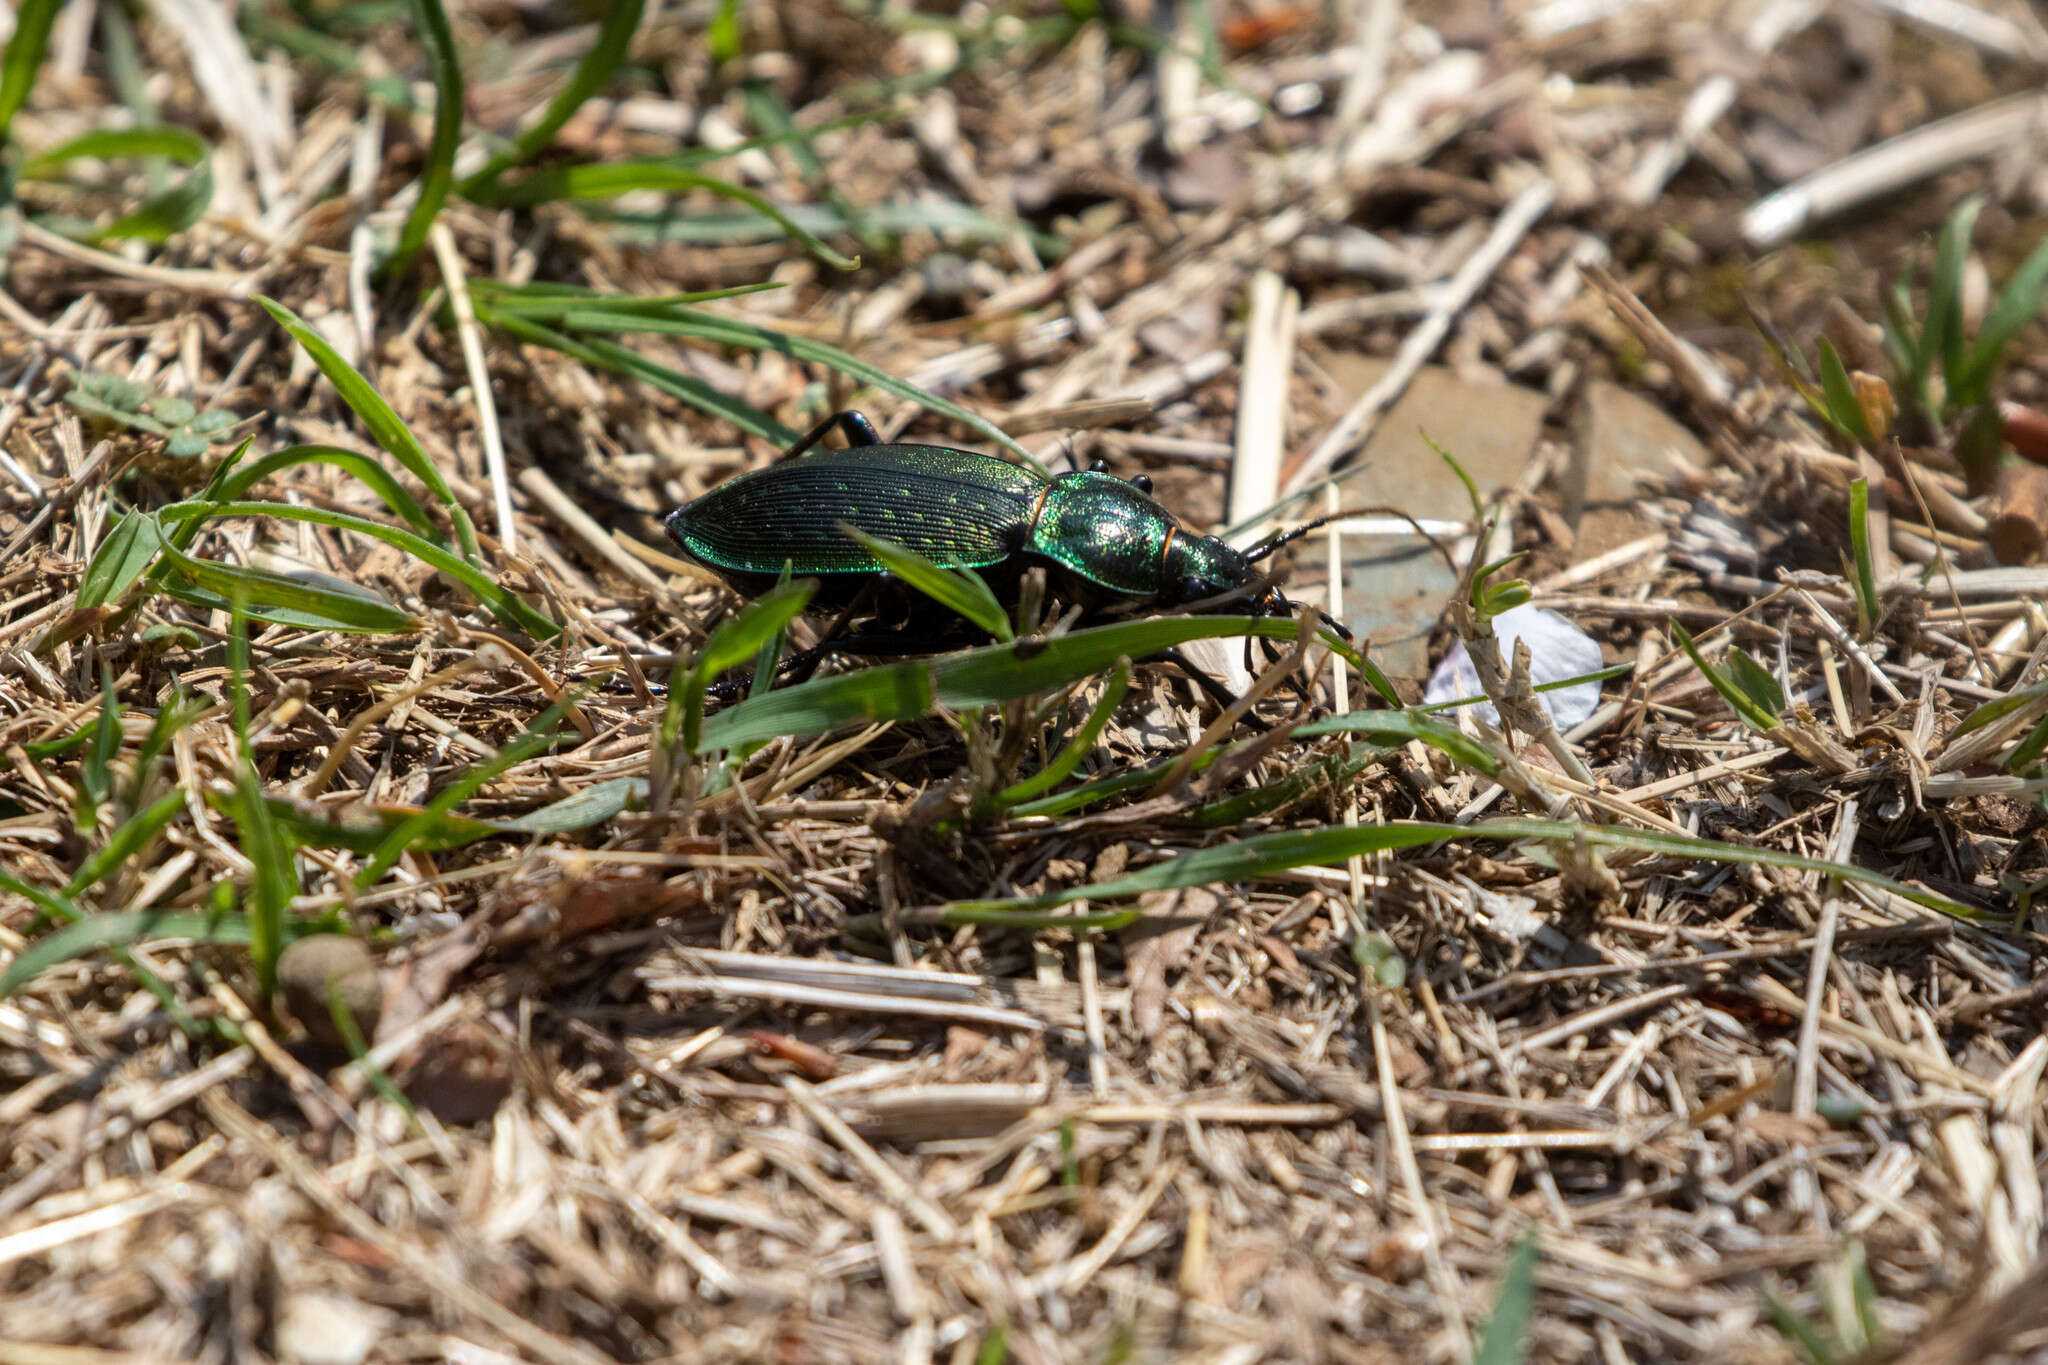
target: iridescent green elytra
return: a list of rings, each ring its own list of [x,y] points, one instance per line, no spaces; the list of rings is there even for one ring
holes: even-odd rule
[[[1006,600],[1023,567],[1045,565],[1063,596],[1097,607],[1120,601],[1175,605],[1215,596],[1252,583],[1257,576],[1251,558],[1217,538],[1193,532],[1148,495],[1149,480],[1127,482],[1096,469],[1061,474],[1048,481],[1032,470],[987,455],[928,445],[881,444],[858,413],[837,416],[854,444],[843,450],[795,456],[733,479],[670,514],[665,527],[678,548],[748,596],[767,590],[788,562],[795,575],[819,580],[818,605],[844,605],[883,574],[882,565],[840,529],[843,523],[906,546],[937,562],[979,571]],[[824,425],[795,450],[799,452],[824,434]],[[1285,609],[1273,593],[1264,610]]]

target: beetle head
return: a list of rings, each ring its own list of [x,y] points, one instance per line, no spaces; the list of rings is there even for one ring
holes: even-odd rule
[[[1260,577],[1257,561],[1270,555],[1275,548],[1298,537],[1296,532],[1255,547],[1249,552],[1241,551],[1214,536],[1182,534],[1173,537],[1166,554],[1166,590],[1162,597],[1173,606],[1221,596],[1255,583]],[[1297,607],[1275,587],[1267,587],[1249,605],[1249,614],[1267,616],[1291,616]],[[1325,625],[1347,641],[1352,633],[1340,622],[1318,609],[1317,614]]]
[[[1224,594],[1250,583],[1256,574],[1243,553],[1214,536],[1179,534],[1173,538],[1166,555],[1165,574],[1167,593],[1175,603],[1192,602]]]

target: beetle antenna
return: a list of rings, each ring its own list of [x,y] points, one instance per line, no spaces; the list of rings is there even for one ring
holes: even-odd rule
[[[1333,518],[1323,517],[1308,522],[1298,527],[1282,532],[1275,532],[1242,553],[1247,562],[1255,562],[1268,557],[1287,545],[1328,523]]]

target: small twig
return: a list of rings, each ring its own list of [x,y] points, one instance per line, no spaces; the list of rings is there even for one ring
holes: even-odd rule
[[[18,218],[13,227],[21,242],[106,273],[196,294],[245,300],[254,294],[261,280],[285,262],[280,256],[249,272],[237,275],[224,271],[172,268],[132,262],[120,256],[80,244],[24,218]]]
[[[1462,1362],[1471,1359],[1470,1338],[1460,1306],[1459,1288],[1443,1255],[1442,1236],[1414,1150],[1402,1105],[1400,1089],[1392,1068],[1392,1050],[1376,983],[1363,982],[1364,999],[1368,1010],[1372,1048],[1392,1164],[1399,1175],[1422,1233],[1425,1265],[1455,1358]]]
[[[372,283],[375,231],[369,221],[381,165],[385,115],[383,103],[368,99],[366,111],[353,139],[347,194],[358,216],[351,230],[349,248],[348,293],[360,356],[371,356],[376,344],[376,301]]]
[[[1825,991],[1843,904],[1837,881],[1824,894],[1808,975],[1805,1003],[1795,1054],[1793,1078],[1792,1111],[1794,1117],[1811,1120],[1817,1114],[1818,1047],[1823,995]],[[1848,860],[1859,826],[1857,797],[1850,797],[1841,806],[1829,855],[1836,863]],[[1815,1195],[1814,1181],[1810,1163],[1797,1169],[1790,1189],[1794,1208],[1810,1208]]]
[[[2012,146],[2048,119],[2048,96],[2031,89],[1928,124],[1832,163],[1752,205],[1743,216],[1744,238],[1753,249],[1766,250],[1786,241],[1811,225],[1916,181]]]
[[[1977,677],[1984,682],[1995,682],[1995,676],[1977,639],[1975,631],[1963,609],[1961,595],[1956,585],[1956,571],[1950,556],[1938,537],[1934,541],[1936,563],[1949,590],[1951,601],[1957,612],[1965,639],[1971,651]],[[1893,436],[1890,442],[1893,459],[1901,471],[1902,480],[1913,494],[1924,521],[1931,530],[1935,524],[1927,498],[1911,461],[1907,458],[1897,438]]]
[[[1806,608],[1822,631],[1834,645],[1858,665],[1861,674],[1877,684],[1895,704],[1903,705],[1906,699],[1904,695],[1862,647],[1805,588],[1793,587],[1792,592]]]
[[[1448,333],[1452,323],[1555,200],[1556,186],[1547,179],[1530,184],[1503,210],[1486,240],[1451,278],[1429,315],[1408,335],[1383,376],[1359,398],[1281,487],[1282,496],[1292,495],[1322,475],[1343,455],[1365,442],[1378,418],[1402,393]]]
[[[1653,204],[1690,155],[1694,146],[1719,122],[1733,104],[1742,87],[1736,77],[1722,72],[1707,77],[1692,93],[1680,115],[1676,129],[1670,137],[1653,147],[1638,163],[1623,191],[1624,200],[1638,209]],[[1828,7],[1823,0],[1775,0],[1756,14],[1743,35],[1743,46],[1753,61],[1771,52],[1787,36],[1809,25]]]
[[[1235,526],[1247,522],[1270,507],[1278,489],[1289,406],[1289,381],[1293,366],[1300,298],[1276,271],[1262,270],[1253,277],[1250,288],[1250,316],[1246,324],[1227,523]]]
[[[665,600],[668,595],[667,584],[646,565],[632,556],[600,525],[570,497],[538,466],[528,466],[518,477],[519,485],[592,553],[630,580]]]
[[[510,497],[504,450],[491,382],[482,349],[481,332],[466,285],[466,272],[452,235],[444,219],[437,219],[429,230],[429,238],[448,293],[478,421],[479,436],[483,446],[501,547],[507,555],[517,553],[518,532]]]
[[[795,1076],[784,1076],[782,1083],[794,1103],[881,1188],[890,1201],[925,1227],[935,1237],[948,1243],[958,1238],[959,1228],[950,1216],[934,1202],[922,1195],[845,1122],[839,1115],[817,1097],[813,1087]]]

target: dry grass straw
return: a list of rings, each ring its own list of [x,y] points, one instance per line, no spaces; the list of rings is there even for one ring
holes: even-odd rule
[[[357,844],[302,850],[293,913],[331,913],[371,942],[365,1059],[251,1007],[246,952],[170,936],[54,965],[0,1006],[0,1361],[353,1360],[1467,1360],[1521,1230],[1540,1237],[1531,1360],[1796,1360],[1797,1320],[1842,1357],[1863,1344],[1929,1363],[2040,1346],[2042,926],[2020,892],[2046,875],[2038,781],[1992,767],[2040,710],[1950,745],[1963,714],[2042,682],[2045,572],[1973,561],[1969,499],[1948,470],[1916,465],[1924,501],[1890,501],[1886,624],[1860,639],[1839,554],[1852,459],[1825,447],[1741,337],[1703,321],[1695,283],[1737,260],[1671,229],[1739,215],[1741,178],[1873,140],[1882,111],[1953,107],[1926,67],[1880,64],[1832,92],[1865,120],[1793,149],[1719,115],[1809,102],[1811,56],[1831,42],[1933,44],[1991,96],[2039,77],[2021,58],[1979,67],[1961,4],[1841,14],[1777,2],[1758,19],[1635,3],[1461,10],[1368,5],[1216,8],[1229,89],[1203,78],[1198,24],[1133,46],[1094,23],[1039,51],[1010,19],[890,31],[832,7],[741,5],[745,56],[719,68],[688,9],[635,40],[643,78],[584,107],[562,142],[596,161],[734,141],[750,127],[738,73],[759,75],[807,127],[875,105],[857,81],[906,77],[899,118],[819,136],[822,183],[788,145],[754,150],[723,168],[779,203],[853,204],[866,265],[845,275],[687,195],[670,215],[448,207],[412,285],[373,282],[428,134],[378,74],[425,69],[387,25],[345,71],[261,37],[205,62],[167,3],[135,25],[160,115],[212,138],[217,195],[204,219],[159,248],[99,248],[14,219],[0,330],[0,870],[60,890],[111,832],[112,805],[77,829],[81,759],[30,755],[99,715],[103,665],[121,707],[119,780],[176,683],[200,703],[161,760],[182,807],[81,901],[94,911],[197,913],[254,869],[219,801],[237,772],[222,613],[157,599],[104,638],[89,623],[43,650],[120,510],[189,496],[199,470],[138,433],[90,426],[61,396],[90,370],[251,417],[259,453],[301,440],[371,450],[343,406],[249,296],[277,296],[368,374],[472,513],[500,582],[568,627],[560,643],[521,645],[416,559],[315,522],[210,522],[197,553],[362,583],[421,614],[415,636],[256,630],[249,739],[264,792],[358,826],[420,803],[511,741],[566,681],[661,671],[731,604],[655,548],[654,514],[770,453],[668,396],[475,326],[477,281],[541,279],[650,296],[776,278],[792,287],[720,307],[837,346],[977,411],[1154,475],[1168,505],[1220,522],[1231,452],[1247,488],[1301,489],[1350,452],[1423,361],[1571,395],[1584,377],[1619,372],[1692,413],[1722,462],[1637,505],[1609,553],[1572,553],[1548,483],[1510,495],[1505,535],[1537,553],[1538,595],[1638,667],[1572,741],[1597,790],[1530,750],[1493,785],[1420,747],[1221,832],[1187,819],[1200,804],[1303,771],[1343,741],[1301,740],[1131,804],[996,821],[961,841],[932,838],[930,805],[977,761],[938,720],[765,745],[723,795],[578,829],[408,852],[372,887]],[[1517,806],[1846,860],[1999,914],[1957,923],[1891,893],[1796,872],[1579,850],[1457,844],[1145,897],[1139,922],[1110,933],[917,927],[921,906],[1097,882],[1239,834],[1401,818],[1461,819]],[[571,742],[509,766],[461,807],[504,820],[645,772],[661,701],[623,690],[581,697]],[[589,37],[481,9],[457,18],[472,116],[511,131]],[[798,426],[850,381],[783,356],[644,337],[641,352]],[[118,117],[103,41],[73,7],[15,136],[40,148]],[[1174,675],[1144,670],[1089,766],[1119,772],[1194,741],[1207,716]],[[1712,657],[1739,643],[1778,675],[1797,705],[1768,737],[1741,726],[1665,631],[1675,617]],[[274,477],[265,496],[380,518],[363,484],[316,463]],[[1809,263],[1774,256],[1751,277],[1784,310],[1835,284]],[[1398,357],[1379,390],[1343,393],[1323,366],[1340,349]],[[1403,986],[1362,979],[1351,946],[1378,933],[1407,965]],[[0,960],[46,930],[26,900],[0,895]],[[1902,248],[1919,217],[1841,243],[1849,255]],[[1747,46],[1742,75],[1701,74],[1706,42]],[[945,429],[868,391],[885,431]],[[1050,262],[1016,206],[1076,248]],[[1336,534],[1294,571],[1335,580]],[[2026,359],[2010,385],[2038,398],[2048,378]]]

